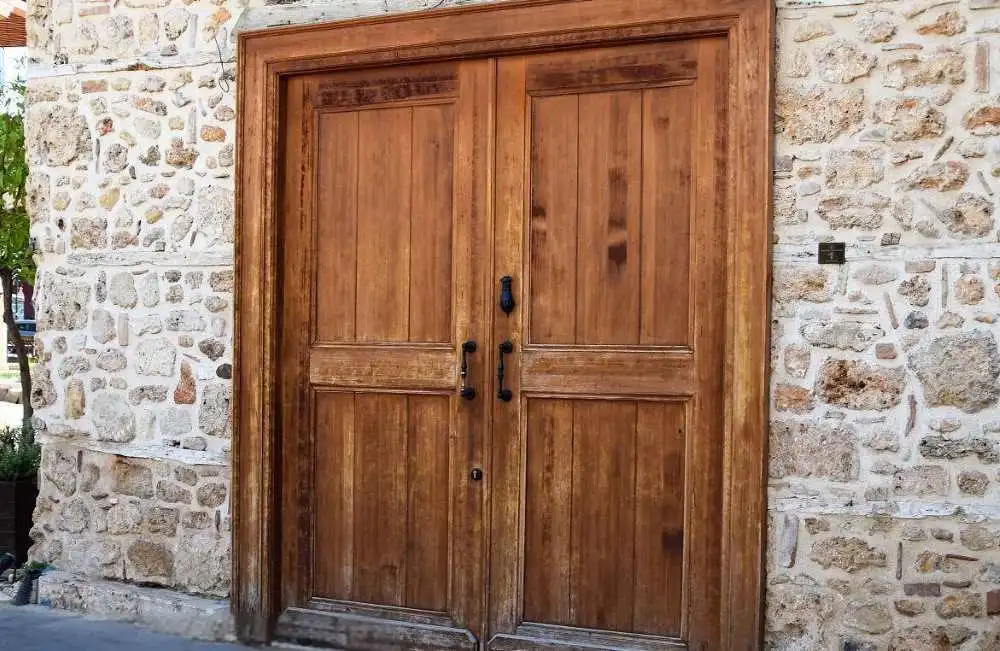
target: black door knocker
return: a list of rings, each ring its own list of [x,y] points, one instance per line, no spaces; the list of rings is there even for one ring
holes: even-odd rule
[[[513,311],[516,305],[512,289],[512,276],[505,276],[500,279],[500,296],[499,305],[502,311],[508,315]]]

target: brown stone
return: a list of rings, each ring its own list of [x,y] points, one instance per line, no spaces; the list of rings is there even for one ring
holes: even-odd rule
[[[163,502],[189,504],[192,497],[191,492],[185,488],[175,483],[165,480],[160,480],[157,484],[157,498]]]
[[[791,377],[798,378],[805,378],[811,363],[811,352],[808,346],[796,344],[791,344],[785,348],[784,357],[784,366],[785,370]]]
[[[844,624],[850,628],[874,635],[885,633],[892,629],[892,617],[888,608],[880,602],[874,601],[856,601],[847,603]]]
[[[968,193],[962,193],[951,208],[940,212],[939,218],[946,226],[951,233],[961,239],[981,238],[987,235],[992,231],[994,224],[993,214],[994,210],[994,203],[985,197]]]
[[[888,197],[874,192],[860,192],[862,193],[836,194],[824,196],[820,201],[817,208],[818,215],[833,229],[855,228],[869,231],[878,229],[882,226],[885,216],[892,204]]]
[[[897,352],[894,344],[888,343],[879,343],[875,345],[875,350],[876,358],[886,360],[892,360],[897,358]]]
[[[967,22],[963,15],[956,10],[950,10],[942,13],[932,22],[920,26],[916,31],[922,35],[930,35],[953,36],[966,32]]]
[[[979,277],[969,274],[964,274],[956,280],[955,287],[955,295],[959,302],[968,305],[974,305],[980,303],[985,296],[985,284]]]
[[[835,536],[817,541],[813,543],[810,555],[810,559],[825,568],[836,567],[849,573],[853,573],[869,567],[886,567],[886,556],[885,552],[872,547],[861,538],[853,537]]]
[[[881,181],[884,177],[885,161],[885,151],[878,147],[867,146],[863,147],[835,149],[829,153],[826,168],[826,183],[828,187],[842,189],[863,189]]]
[[[926,606],[923,601],[912,599],[898,599],[894,601],[894,606],[897,612],[903,615],[911,617],[924,613],[926,610]]]
[[[1000,614],[1000,590],[992,590],[986,593],[987,605],[987,615],[996,615]]]
[[[108,89],[108,84],[106,80],[84,80],[81,85],[81,92],[85,94],[100,92],[106,92]]]
[[[196,485],[198,481],[198,476],[196,472],[190,468],[179,466],[174,469],[173,474],[175,479],[190,486]]]
[[[975,413],[993,405],[1000,399],[1000,387],[996,381],[1000,372],[1000,354],[995,337],[987,331],[964,331],[957,334],[935,338],[912,353],[909,360],[909,367],[915,372],[923,387],[925,398],[929,406],[954,406],[967,413]],[[959,441],[943,442],[945,448],[953,448]]]
[[[227,489],[224,483],[210,482],[198,487],[197,494],[198,503],[202,506],[210,508],[214,508],[220,506],[225,502],[227,495]]]
[[[166,155],[166,163],[174,167],[191,169],[199,155],[198,149],[185,147],[180,139],[173,139]]]
[[[957,485],[962,493],[981,497],[985,495],[989,484],[989,479],[985,473],[973,470],[974,471],[964,471],[960,472],[957,478]]]
[[[947,191],[961,189],[969,179],[969,169],[968,164],[961,161],[947,161],[920,166],[900,182],[901,188],[909,190],[926,190]]]
[[[800,422],[774,422],[771,427],[769,472],[771,477],[777,478],[792,476],[825,478],[835,481],[850,481],[858,478],[860,466],[856,432],[852,426],[843,422],[830,420],[808,421]]]
[[[987,551],[997,549],[1000,537],[997,533],[981,525],[975,524],[967,527],[961,530],[959,536],[962,543],[967,549],[974,551]]]
[[[949,476],[947,471],[943,466],[919,465],[903,469],[895,473],[894,478],[895,482],[894,489],[896,495],[921,497],[932,496],[942,497],[947,496],[949,487]]]
[[[140,96],[135,98],[133,104],[136,109],[159,116],[167,116],[167,108],[165,103],[145,96]]]
[[[149,498],[153,496],[154,492],[152,480],[152,471],[148,467],[130,462],[119,460],[114,467],[114,491],[121,494],[144,498]]]
[[[916,275],[900,283],[897,291],[899,295],[906,297],[910,305],[921,307],[928,305],[931,288],[930,284],[924,275]]]
[[[175,389],[173,398],[176,404],[195,404],[196,396],[196,388],[194,375],[190,365],[187,361],[182,361],[180,367],[180,374],[179,381]]]
[[[226,131],[220,127],[207,125],[201,128],[200,132],[200,136],[203,141],[214,142],[220,142],[226,139]]]
[[[895,141],[909,141],[940,137],[945,131],[946,119],[943,113],[923,98],[907,96],[882,100],[875,105],[874,116],[877,122],[889,126],[888,135],[889,139]]]
[[[233,292],[233,282],[234,280],[232,271],[212,271],[209,276],[209,284],[212,290],[218,292]]]
[[[900,90],[905,88],[944,84],[955,86],[963,84],[966,78],[965,65],[965,58],[962,53],[950,48],[942,47],[931,53],[916,55],[905,55],[887,64],[885,85]]]
[[[954,651],[953,646],[944,627],[930,628],[931,627],[914,626],[899,632],[893,635],[888,646],[889,651]]]
[[[918,555],[914,561],[914,566],[918,572],[924,574],[936,572],[952,573],[959,570],[959,565],[955,560],[951,559],[944,555],[928,550],[924,550]],[[927,596],[926,594],[921,596]]]
[[[892,13],[884,11],[870,11],[862,14],[857,18],[856,23],[860,34],[865,41],[873,43],[883,43],[889,41],[896,34],[897,26]]]
[[[978,594],[966,592],[960,592],[948,595],[938,602],[935,611],[939,617],[946,619],[961,617],[977,617],[982,616],[983,612],[982,598]]]
[[[812,410],[815,404],[811,391],[807,388],[783,383],[779,383],[776,387],[774,393],[776,411],[790,411],[796,413],[807,413]]]
[[[776,129],[796,144],[811,142],[831,142],[840,135],[857,131],[863,122],[865,109],[865,94],[861,88],[835,89],[824,86],[800,86],[796,87],[779,87],[777,91],[775,115]]]
[[[179,511],[175,508],[157,506],[150,508],[145,519],[149,533],[154,534],[160,534],[170,536],[176,535],[177,528],[179,520]]]
[[[980,103],[969,110],[963,117],[963,126],[969,131],[976,135],[1000,135],[1000,96],[991,100]]]
[[[828,302],[832,297],[829,274],[826,270],[814,265],[784,264],[776,264],[774,270],[774,299],[780,303],[803,301],[818,303]]]
[[[868,76],[877,63],[877,59],[873,56],[866,53],[853,42],[841,39],[820,47],[816,51],[816,59],[819,76],[825,81],[833,83],[849,83],[859,78]]]
[[[189,529],[207,529],[213,526],[213,519],[210,513],[202,511],[194,511],[183,514],[182,523],[182,527]]]
[[[137,533],[141,531],[142,519],[142,514],[138,506],[127,503],[123,503],[112,506],[107,513],[107,522],[108,532],[112,535],[124,535]]]
[[[941,595],[941,584],[938,582],[915,582],[903,584],[904,594],[908,596],[936,597]]]
[[[868,410],[887,410],[899,404],[905,383],[904,371],[900,368],[887,368],[855,360],[831,359],[825,361],[818,372],[815,390],[816,394],[823,402],[851,409]]]
[[[132,543],[127,552],[127,556],[136,571],[140,576],[151,577],[163,577],[168,578],[173,575],[174,565],[174,555],[161,544],[148,541],[140,540]]]

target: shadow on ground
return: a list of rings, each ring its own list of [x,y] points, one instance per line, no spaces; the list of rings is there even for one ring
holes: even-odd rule
[[[159,634],[127,624],[100,620],[38,606],[15,607],[0,604],[0,649],[7,651],[109,651],[120,649],[151,651],[238,651],[250,649],[250,647],[230,644],[201,642],[178,637]]]

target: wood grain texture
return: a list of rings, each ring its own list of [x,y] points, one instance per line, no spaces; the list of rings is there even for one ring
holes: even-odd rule
[[[579,135],[580,140],[576,253],[577,277],[575,302],[577,330],[575,343],[583,345],[625,345],[638,343],[639,321],[639,259],[642,141],[641,90],[580,94],[579,111],[586,119],[586,125]]]
[[[278,329],[284,269],[279,253],[285,162],[283,124],[289,114],[286,75],[363,66],[489,55],[517,56],[521,52],[670,36],[718,34],[726,37],[729,107],[726,153],[724,226],[728,245],[722,273],[725,290],[723,400],[722,490],[723,532],[719,555],[722,560],[717,616],[718,644],[691,648],[754,649],[759,643],[766,437],[768,271],[758,260],[769,260],[770,139],[773,12],[765,0],[698,0],[656,1],[577,0],[520,2],[327,25],[288,28],[240,36],[238,62],[237,253],[234,407],[235,422],[233,495],[234,561],[233,607],[242,640],[267,641],[282,608],[279,587],[287,579],[277,530],[288,505],[279,505],[281,464],[278,411],[281,372]],[[519,605],[516,577],[503,535],[489,534],[492,586],[490,618],[494,631],[516,631]],[[505,470],[520,465],[519,424],[508,431],[496,418],[499,409],[492,405],[493,441],[502,436],[517,448],[500,454],[494,447],[490,504],[493,524],[518,518],[517,508],[502,499],[514,493]],[[524,232],[503,217],[525,205],[524,179],[497,174],[497,239]],[[524,120],[505,127],[498,118],[497,165],[524,160]],[[484,207],[482,191],[489,183],[465,185],[456,177],[456,215],[468,215],[469,206]],[[507,648],[577,648],[574,642],[552,642],[552,631],[535,632]],[[490,427],[473,412],[451,416],[456,425],[476,424],[471,440],[482,444]],[[496,253],[491,269],[510,268],[522,259],[518,244]],[[455,324],[475,328],[462,312],[480,319],[490,308],[463,308],[456,302]],[[513,319],[495,328],[496,335],[512,334],[520,349],[521,323]],[[491,306],[494,278],[484,277],[476,298]],[[688,344],[660,334],[658,327],[642,344]],[[471,251],[473,242],[462,232],[454,231],[454,251]],[[476,460],[476,446],[450,450],[452,458]],[[510,103],[498,98],[497,118],[523,111]],[[497,636],[497,644],[510,644],[514,633]],[[480,383],[486,379],[483,362],[475,372]],[[520,422],[520,407],[511,404],[507,409]],[[491,156],[490,145],[479,144],[480,153]],[[510,73],[499,67],[500,86]],[[455,267],[464,267],[465,258],[455,257]],[[527,279],[515,278],[518,293]],[[626,648],[645,648],[630,639]],[[463,295],[456,280],[455,297]]]
[[[530,158],[535,163],[529,166],[531,200],[528,250],[533,271],[529,288],[529,342],[547,344],[572,343],[576,341],[577,318],[574,299],[577,286],[577,241],[579,129],[579,97],[574,94],[560,97],[532,98]]]
[[[385,89],[394,76],[408,93],[408,103],[395,100],[360,106],[316,107],[317,89],[337,87],[338,73],[296,77],[287,82],[282,215],[282,291],[281,444],[282,589],[281,612],[302,609],[330,612],[329,603],[366,607],[363,613],[313,619],[303,615],[278,618],[276,633],[281,640],[304,640],[320,629],[323,640],[345,639],[354,648],[399,648],[416,640],[467,647],[469,636],[482,635],[485,490],[468,479],[469,467],[483,467],[485,404],[468,404],[456,396],[461,340],[485,338],[489,233],[488,168],[492,65],[484,61],[433,65],[437,80],[425,85],[424,68],[367,71]],[[482,350],[472,361],[469,383],[484,391],[488,373]],[[452,95],[445,101],[420,102],[419,92],[438,93],[443,86]],[[364,74],[351,74],[350,81],[362,89]]]
[[[354,469],[356,464],[355,445],[356,438],[355,395],[351,393],[319,393],[314,396],[316,439],[316,455],[313,468],[320,468],[323,472],[314,473],[315,511],[314,517],[315,545],[311,561],[314,567],[314,592],[319,596],[347,600],[353,597],[354,563],[354,522],[355,492]]]
[[[642,402],[637,405],[635,441],[635,510],[634,527],[635,549],[634,561],[633,630],[638,633],[680,635],[683,607],[684,515],[687,510],[684,493],[685,477],[686,408],[684,403]]]
[[[316,278],[311,281],[316,284],[322,279],[323,292],[318,292],[313,322],[315,330],[313,342],[333,343],[355,341],[355,329],[357,277],[358,165],[358,113],[322,114],[318,119],[318,156],[331,162],[319,168],[317,182],[317,208],[315,240],[317,248]]]
[[[357,277],[361,290],[356,293],[356,338],[360,341],[408,341],[410,316],[411,209],[412,189],[412,108],[396,108],[358,112],[358,192]]]
[[[456,385],[455,348],[436,346],[414,347],[393,345],[389,346],[362,346],[317,346],[312,349],[308,364],[309,381],[318,386],[349,388],[380,388],[386,390],[446,390]]]
[[[639,343],[643,345],[690,345],[691,251],[695,244],[691,239],[691,209],[692,199],[690,189],[692,169],[690,133],[695,124],[693,85],[643,90],[642,223],[640,301],[641,306]],[[678,246],[678,242],[690,242],[688,247]]]
[[[525,517],[524,620],[534,622],[550,622],[554,624],[571,624],[573,620],[571,609],[571,565],[574,470],[574,411],[572,402],[563,400],[531,399],[527,404],[526,429],[529,433],[526,445],[526,493],[532,497],[525,502]]]
[[[663,87],[632,80],[626,89],[608,90],[595,60],[622,61],[615,49],[561,53],[560,66],[571,71],[576,57],[588,72],[554,97],[534,97],[524,81],[547,55],[500,61],[499,114],[500,140],[511,138],[511,161],[499,169],[500,187],[513,189],[497,202],[522,206],[503,213],[496,241],[498,260],[508,260],[530,292],[527,329],[519,311],[498,323],[497,336],[516,342],[508,367],[514,399],[494,410],[495,428],[504,428],[503,449],[494,448],[495,458],[510,460],[494,469],[506,491],[501,499],[518,502],[519,508],[494,509],[492,537],[521,550],[517,575],[491,586],[491,597],[519,604],[499,611],[495,632],[515,637],[524,625],[562,625],[563,642],[572,647],[599,648],[593,634],[646,634],[671,647],[681,638],[692,648],[717,649],[719,639],[724,421],[724,328],[727,191],[728,111],[718,105],[728,90],[725,38],[703,38],[691,44],[697,77],[689,84]],[[530,225],[527,256],[517,246],[526,221]],[[559,494],[564,475],[570,475],[570,499]],[[663,191],[665,173],[681,184]],[[540,641],[521,640],[525,649],[545,647]],[[578,86],[589,78],[599,87]],[[560,413],[558,424],[547,413]]]

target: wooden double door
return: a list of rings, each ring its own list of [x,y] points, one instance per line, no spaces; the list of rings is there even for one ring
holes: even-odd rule
[[[722,510],[729,60],[726,38],[706,37],[301,75],[288,78],[284,93],[280,267],[281,608],[278,639],[351,650],[416,649],[717,649],[719,634]]]

